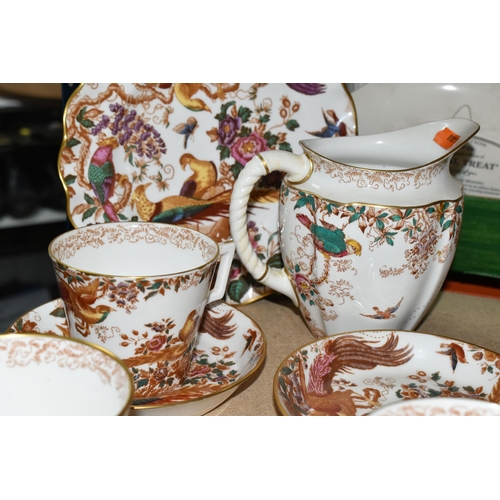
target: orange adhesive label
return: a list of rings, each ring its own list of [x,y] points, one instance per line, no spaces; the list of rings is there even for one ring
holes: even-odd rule
[[[448,149],[454,145],[460,138],[460,136],[456,134],[448,128],[444,128],[444,129],[437,133],[434,138],[434,141],[439,145],[445,149]]]

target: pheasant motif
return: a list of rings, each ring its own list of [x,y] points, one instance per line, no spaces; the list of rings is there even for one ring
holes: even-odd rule
[[[398,336],[392,332],[382,346],[371,346],[378,341],[371,341],[355,335],[347,335],[333,338],[324,343],[324,353],[317,356],[314,360],[309,372],[309,379],[306,384],[303,362],[299,362],[299,374],[304,400],[311,409],[309,414],[316,415],[355,415],[358,408],[372,408],[378,405],[377,401],[381,395],[377,389],[369,388],[365,389],[362,394],[357,393],[350,389],[333,391],[332,382],[335,376],[342,373],[352,373],[352,369],[361,370],[371,370],[379,366],[393,367],[405,364],[413,357],[412,347],[407,346],[398,349]]]
[[[158,202],[154,202],[149,200],[146,194],[146,189],[152,183],[147,183],[137,187],[133,193],[131,199],[131,207],[136,209],[139,216],[142,220],[152,222],[174,223],[193,216],[206,209],[211,206],[210,202],[190,198],[176,195],[169,196]]]
[[[231,196],[231,190],[224,190],[221,186],[217,186],[217,170],[215,164],[210,161],[197,160],[192,154],[186,153],[181,156],[180,163],[184,171],[188,165],[194,173],[184,182],[179,195],[171,195],[158,202],[151,202],[146,195],[146,190],[150,183],[138,186],[132,195],[131,208],[137,207],[137,211],[142,220],[167,223],[175,223],[193,218],[199,214],[203,218],[208,218],[215,215],[227,215]]]
[[[66,307],[69,308],[77,320],[76,329],[84,338],[90,334],[89,325],[94,325],[103,322],[114,308],[104,305],[92,306],[98,298],[99,279],[94,279],[86,284],[73,287],[62,279],[58,279],[57,282],[60,293]]]
[[[153,351],[123,359],[124,362],[129,368],[145,364],[164,363],[168,361],[172,363],[179,361],[178,371],[181,375],[188,367],[190,360],[188,357],[181,359],[181,355],[186,351],[186,343],[191,344],[198,324],[200,320],[200,316],[196,314],[196,310],[191,311],[183,325],[179,331],[179,340],[175,343],[157,351]]]

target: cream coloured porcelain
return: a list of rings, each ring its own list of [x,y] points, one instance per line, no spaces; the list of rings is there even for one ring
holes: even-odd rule
[[[128,415],[133,396],[133,385],[132,378],[126,366],[114,355],[106,349],[91,344],[87,342],[58,336],[29,332],[6,334],[0,336],[0,377],[2,381],[0,415],[7,416],[69,416],[98,415],[103,416]]]
[[[280,152],[262,152],[249,162],[235,183],[230,210],[231,230],[240,259],[256,280],[288,296],[299,308],[312,333],[318,338],[346,331],[377,328],[413,330],[434,299],[442,284],[453,259],[461,225],[463,206],[462,184],[449,174],[449,162],[452,154],[478,132],[480,126],[467,119],[450,119],[379,135],[305,140],[300,143],[305,151],[302,155]],[[261,176],[276,170],[287,172],[281,185],[279,219],[280,250],[285,264],[284,270],[273,269],[260,260],[253,248],[247,229],[246,211],[250,192]]]
[[[209,237],[197,231],[179,226],[159,223],[126,222],[93,225],[72,230],[55,238],[48,247],[68,321],[70,335],[75,338],[84,338],[99,345],[104,345],[121,358],[131,371],[135,385],[135,398],[150,398],[177,386],[185,380],[198,333],[199,325],[207,303],[220,299],[224,295],[230,267],[234,252],[234,244],[230,242],[218,244]]]

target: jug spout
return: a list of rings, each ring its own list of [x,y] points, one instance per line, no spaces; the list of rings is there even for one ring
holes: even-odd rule
[[[305,154],[315,166],[314,177],[300,185],[303,190],[310,191],[335,202],[346,203],[363,201],[370,204],[398,206],[422,206],[439,199],[458,199],[462,194],[462,184],[449,173],[449,162],[453,154],[471,139],[479,131],[479,125],[471,120],[463,119],[448,119],[424,124],[392,132],[367,136],[355,136],[330,139],[317,139],[301,141]]]
[[[327,139],[314,139],[299,141],[304,149],[328,160],[342,164],[364,168],[379,169],[394,171],[421,167],[438,161],[451,155],[466,143],[477,133],[480,128],[478,124],[468,119],[455,118],[446,120],[431,122],[408,128],[386,133],[363,136],[355,136]]]

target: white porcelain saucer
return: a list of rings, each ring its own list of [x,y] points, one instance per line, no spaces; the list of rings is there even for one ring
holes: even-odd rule
[[[311,342],[297,349],[284,359],[276,371],[273,387],[275,401],[281,413],[288,416],[362,416],[397,401],[403,401],[408,404],[418,398],[439,398],[439,403],[443,405],[443,397],[454,401],[457,406],[470,400],[480,400],[496,404],[500,403],[500,354],[466,342],[442,336],[418,332],[381,330],[343,333]]]
[[[258,370],[265,358],[267,342],[259,326],[245,314],[221,301],[217,301],[210,304],[200,327],[200,332],[190,368],[189,377],[184,384],[164,397],[133,401],[131,415],[188,416],[206,414],[228,399],[240,385]],[[18,333],[29,332],[50,333],[69,337],[68,326],[61,298],[56,299],[28,312],[18,319],[7,329],[6,333]]]

